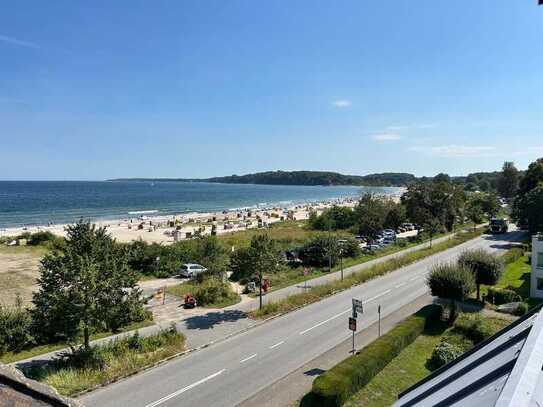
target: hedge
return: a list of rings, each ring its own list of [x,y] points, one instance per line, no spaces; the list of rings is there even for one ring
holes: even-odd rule
[[[513,302],[518,302],[522,301],[522,297],[513,290],[505,288],[489,287],[487,295],[486,300],[487,301],[496,305],[506,304]]]
[[[374,341],[358,353],[344,360],[314,380],[311,392],[303,400],[304,406],[340,406],[365,385],[407,346],[413,342],[424,330],[428,320],[440,317],[442,311],[440,306],[432,304],[424,307],[415,314],[405,319],[388,333]]]

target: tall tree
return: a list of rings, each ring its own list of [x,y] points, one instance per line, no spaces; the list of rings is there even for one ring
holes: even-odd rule
[[[355,220],[358,233],[371,239],[375,239],[379,233],[383,230],[385,220],[388,210],[386,202],[383,198],[370,194],[364,194],[361,198],[358,204],[355,208]]]
[[[50,340],[76,340],[82,332],[84,346],[89,349],[91,332],[95,329],[114,329],[133,320],[140,320],[144,318],[143,302],[140,290],[137,286],[137,273],[128,266],[128,255],[126,247],[116,245],[115,241],[107,234],[105,228],[97,228],[89,223],[81,221],[66,228],[67,236],[65,245],[44,257],[41,263],[40,274],[38,281],[39,289],[33,296],[33,320],[39,332]]]
[[[497,188],[500,195],[505,198],[510,199],[514,197],[518,188],[519,182],[519,173],[513,162],[509,162],[505,161],[503,165],[501,173],[499,175]]]
[[[517,196],[513,209],[512,216],[519,224],[527,226],[531,233],[543,232],[543,181],[538,186],[527,193],[526,194]]]
[[[524,195],[529,192],[533,189],[537,187],[539,183],[543,182],[543,157],[530,164],[524,175],[520,180],[518,193],[520,196]]]

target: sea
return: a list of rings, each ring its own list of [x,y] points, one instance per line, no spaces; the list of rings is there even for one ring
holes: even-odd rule
[[[399,188],[387,187],[333,186],[298,186],[230,184],[195,182],[99,181],[0,181],[0,228],[72,223],[82,218],[94,221],[122,219],[144,215],[158,216],[197,212],[212,212],[257,207],[288,206],[334,199],[360,196],[365,193],[396,194]]]

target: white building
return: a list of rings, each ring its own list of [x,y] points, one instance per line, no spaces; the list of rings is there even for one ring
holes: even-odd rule
[[[542,233],[532,237],[532,255],[531,292],[531,297],[539,298],[543,298],[543,237]]]

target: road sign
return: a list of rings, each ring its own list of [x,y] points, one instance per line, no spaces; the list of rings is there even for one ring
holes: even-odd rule
[[[361,300],[353,299],[352,300],[352,308],[353,318],[356,318],[358,313],[363,313],[363,303]]]
[[[356,331],[357,327],[357,322],[356,318],[349,318],[349,330],[354,331],[352,332]]]

